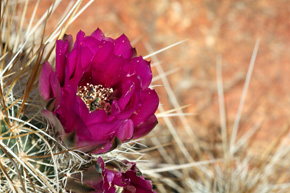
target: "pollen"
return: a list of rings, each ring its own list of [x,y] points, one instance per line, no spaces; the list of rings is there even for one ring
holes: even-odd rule
[[[113,89],[111,88],[106,88],[101,85],[95,85],[87,83],[85,86],[79,86],[78,91],[75,95],[79,96],[86,105],[90,112],[97,110],[105,110],[108,115],[110,112],[111,101],[111,97],[113,92]]]

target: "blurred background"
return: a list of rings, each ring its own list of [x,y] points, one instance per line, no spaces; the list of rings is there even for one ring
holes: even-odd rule
[[[151,58],[153,65],[161,66],[164,73],[160,76],[160,71],[153,67],[153,71],[155,78],[153,84],[160,96],[160,101],[165,111],[176,108],[176,101],[181,106],[188,105],[182,112],[195,114],[190,116],[186,116],[186,120],[180,117],[171,119],[172,125],[177,135],[195,160],[195,154],[194,143],[198,143],[202,152],[209,157],[220,157],[217,149],[221,148],[222,139],[220,125],[216,67],[218,57],[222,59],[222,76],[224,88],[226,119],[228,136],[231,134],[235,118],[239,105],[247,72],[256,41],[261,40],[239,126],[237,139],[253,128],[260,128],[251,143],[250,154],[257,155],[264,151],[265,147],[281,133],[283,126],[288,125],[290,112],[290,93],[289,89],[290,77],[290,4],[289,0],[191,0],[124,0],[120,1],[110,0],[95,0],[77,19],[68,29],[67,33],[75,36],[80,29],[88,35],[99,27],[105,34],[116,38],[123,33],[131,40],[137,50],[137,54],[143,56],[183,40],[186,41]],[[164,129],[168,125],[164,119],[160,118],[160,126],[147,137],[153,141],[157,139],[167,152],[173,152],[173,159],[178,159],[178,154],[174,146],[176,142],[173,134]],[[57,8],[48,23],[48,32],[53,30],[71,1],[63,0]],[[40,2],[36,17],[40,18],[54,0],[45,0]],[[165,74],[169,85],[165,86],[161,78]],[[33,2],[28,8],[28,13],[32,14],[34,7]],[[157,153],[151,152],[146,157],[150,159]],[[181,159],[176,164],[189,162]],[[192,139],[190,132],[194,132]],[[89,1],[83,1],[84,5]]]
[[[134,44],[138,55],[147,55],[151,50],[146,49],[146,43],[155,51],[185,39],[184,43],[167,50],[157,55],[165,72],[169,72],[168,79],[181,106],[191,104],[185,111],[197,114],[187,119],[196,133],[203,135],[210,132],[214,138],[220,135],[219,129],[217,89],[216,82],[216,63],[217,57],[222,56],[223,78],[228,127],[232,126],[236,114],[255,42],[260,38],[260,45],[242,115],[239,134],[241,134],[260,121],[264,121],[257,135],[255,146],[260,148],[276,136],[283,125],[289,121],[290,109],[290,93],[289,89],[290,75],[290,55],[289,51],[290,45],[290,0],[263,0],[259,1],[245,0],[143,0],[138,1],[130,0],[115,1],[111,0],[95,0],[68,29],[67,33],[75,36],[80,29],[89,35],[98,27],[106,34],[115,38],[124,33]],[[48,31],[53,29],[63,14],[70,1],[63,0],[48,23]],[[41,17],[54,0],[41,1],[36,17]],[[164,96],[164,88],[157,87],[162,104],[166,104],[165,110],[173,109],[170,103]],[[192,139],[184,138],[185,143],[192,143]],[[182,130],[177,127],[178,132],[182,135]],[[158,81],[153,84],[160,85]],[[34,6],[29,7],[32,11]]]

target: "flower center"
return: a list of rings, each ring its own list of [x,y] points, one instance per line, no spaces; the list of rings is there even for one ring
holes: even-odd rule
[[[111,88],[105,88],[101,85],[95,85],[87,83],[87,85],[85,86],[79,86],[78,90],[79,91],[75,94],[80,97],[86,105],[90,112],[97,110],[105,110],[106,114],[110,114],[111,108],[110,99],[113,92],[113,89]]]

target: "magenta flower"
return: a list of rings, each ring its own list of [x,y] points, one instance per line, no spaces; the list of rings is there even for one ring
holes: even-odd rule
[[[130,162],[126,160],[122,162],[118,162],[114,161],[105,164],[100,156],[95,166],[92,166],[80,173],[74,174],[69,177],[66,185],[66,189],[71,191],[75,193],[85,192],[98,193],[114,193],[118,192],[123,193],[156,193],[152,188],[151,181],[147,180],[143,177],[141,173],[136,166],[136,163]]]
[[[125,160],[121,163],[114,163],[110,165],[110,163],[105,164],[101,157],[99,157],[97,163],[101,166],[103,179],[102,185],[103,191],[104,189],[103,193],[115,193],[117,189],[118,190],[123,190],[120,192],[125,193],[153,193],[156,191],[153,191],[152,187],[151,182],[147,180],[143,177],[141,173],[136,166],[136,163],[130,162],[126,160]],[[117,170],[119,167],[119,171]]]
[[[84,32],[80,31],[77,35],[74,45],[71,35],[67,36],[62,40],[56,41],[56,67],[54,72],[48,61],[44,63],[40,76],[39,83],[39,89],[41,97],[48,101],[47,109],[43,113],[57,129],[60,137],[68,147],[76,147],[80,148],[84,151],[98,153],[104,153],[116,147],[119,143],[134,139],[139,138],[149,133],[157,123],[155,113],[159,104],[159,100],[155,91],[149,88],[152,78],[150,63],[141,57],[134,57],[135,51],[132,47],[127,37],[123,35],[116,39],[105,37],[99,28],[89,36],[85,36]]]

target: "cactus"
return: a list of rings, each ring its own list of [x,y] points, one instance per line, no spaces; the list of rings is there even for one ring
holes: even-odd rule
[[[50,112],[43,113],[43,108],[52,109],[55,101],[50,100],[46,104],[38,93],[38,84],[42,66],[44,62],[48,61],[53,65],[56,57],[54,51],[56,39],[65,39],[65,31],[70,24],[84,9],[88,4],[82,5],[80,0],[74,1],[69,10],[59,21],[58,25],[53,26],[53,31],[48,34],[47,27],[48,21],[61,0],[54,1],[42,18],[34,22],[34,14],[26,20],[27,7],[30,1],[21,1],[21,6],[13,0],[1,0],[0,23],[1,27],[0,48],[0,119],[1,123],[0,138],[0,192],[67,192],[84,193],[106,188],[110,191],[121,192],[134,189],[134,180],[143,182],[143,188],[148,192],[154,192],[149,181],[142,177],[140,170],[153,180],[154,188],[160,192],[289,192],[289,144],[285,136],[290,132],[287,124],[282,133],[262,155],[252,155],[250,149],[251,143],[255,140],[254,135],[258,129],[260,122],[235,143],[235,133],[231,144],[226,127],[225,115],[221,114],[221,125],[222,141],[215,143],[214,153],[209,147],[213,145],[206,140],[197,138],[186,121],[182,108],[178,104],[166,76],[171,73],[163,71],[160,61],[154,55],[180,43],[175,44],[154,53],[149,54],[155,64],[158,75],[155,80],[161,79],[168,94],[169,99],[176,109],[165,111],[162,106],[158,106],[161,113],[157,116],[164,118],[166,127],[159,129],[151,139],[153,148],[147,149],[137,147],[144,146],[137,140],[127,142],[131,136],[121,140],[117,137],[113,138],[111,151],[119,145],[118,149],[102,154],[96,154],[79,149],[75,142],[76,133],[72,132],[62,138],[57,136],[61,123],[54,119],[50,119]],[[84,86],[81,86],[79,94],[91,112],[100,109],[104,109],[110,101],[111,89],[105,89],[107,93],[104,98],[93,97],[94,100],[86,100],[87,92],[83,92]],[[223,102],[223,93],[221,64],[218,64],[218,94],[221,109],[225,108]],[[137,167],[133,162],[144,156],[146,151],[153,151],[148,162],[138,162]],[[184,127],[185,134],[177,133],[174,127],[175,122],[181,122]],[[190,144],[186,143],[183,137],[191,138]],[[108,174],[115,176],[114,180],[107,178]],[[149,52],[153,52],[150,46],[146,45]],[[122,176],[126,183],[119,183]],[[35,4],[35,10],[38,9],[38,0]],[[178,117],[171,122],[170,117]],[[178,165],[173,161],[178,157]],[[159,164],[154,163],[157,159]],[[110,112],[109,108],[106,113]]]
[[[74,143],[79,133],[74,132],[68,133],[61,129],[64,125],[51,113],[52,106],[55,102],[55,97],[45,103],[41,98],[38,89],[39,75],[43,75],[40,84],[45,84],[46,70],[41,72],[42,64],[50,58],[54,59],[55,38],[61,39],[64,35],[66,28],[74,18],[81,4],[77,1],[71,5],[71,11],[67,13],[60,23],[50,35],[46,34],[46,24],[48,19],[52,14],[55,7],[60,1],[55,1],[47,11],[47,16],[37,22],[35,26],[31,27],[32,20],[28,26],[23,25],[28,1],[26,1],[23,10],[16,3],[6,0],[1,2],[1,35],[0,42],[2,42],[0,75],[1,85],[0,91],[1,109],[0,117],[1,123],[0,156],[0,192],[69,192],[82,193],[94,191],[103,192],[112,191],[121,192],[127,189],[131,191],[139,188],[133,184],[135,180],[144,182],[148,192],[153,192],[150,182],[141,177],[134,163],[126,161],[121,161],[115,167],[105,161],[96,154],[91,154],[91,145],[89,150],[85,148],[76,147]],[[142,136],[149,132],[156,124],[156,118],[153,113],[152,126],[135,125],[140,129],[145,126],[146,132],[142,131],[138,135]],[[113,137],[110,142],[110,150],[116,148],[121,141],[117,137]],[[111,182],[107,175],[116,175],[115,180]],[[118,137],[126,135],[126,132],[118,131]],[[100,183],[102,186],[90,186],[90,183]],[[82,141],[82,145],[88,145],[87,141]],[[124,143],[133,137],[123,139]],[[21,20],[14,20],[20,15]],[[91,110],[102,110],[103,107]],[[107,160],[112,158],[109,153]],[[122,54],[122,48],[117,51]],[[94,145],[99,142],[94,140]],[[114,170],[119,168],[119,173]],[[112,102],[106,99],[108,104]],[[158,102],[157,94],[155,100]],[[117,184],[111,186],[113,182]],[[43,87],[39,86],[41,91]],[[123,34],[122,38],[126,38]],[[134,50],[132,47],[132,55]]]
[[[28,0],[25,4],[23,10],[18,4],[13,1],[3,0],[0,5],[1,9],[1,35],[0,39],[1,45],[0,90],[0,118],[1,122],[0,145],[0,192],[63,192],[67,174],[72,168],[76,168],[82,164],[87,162],[86,157],[70,151],[61,144],[53,137],[51,127],[43,117],[41,112],[44,105],[41,101],[37,90],[38,80],[42,62],[50,57],[52,52],[50,51],[53,47],[57,32],[64,33],[57,28],[46,39],[44,35],[47,19],[52,13],[58,1],[47,10],[47,17],[45,17],[33,26],[24,26],[23,21],[24,21]],[[71,8],[76,11],[80,3],[78,0]],[[75,16],[71,13],[65,16]],[[30,21],[33,23],[33,16]],[[17,21],[15,18],[21,18]],[[37,3],[35,7],[37,10]]]
[[[41,115],[41,111],[42,107],[39,101],[39,96],[36,87],[40,64],[43,58],[49,56],[43,52],[46,45],[43,41],[35,42],[31,36],[42,38],[37,35],[37,31],[33,32],[36,28],[31,31],[26,31],[23,26],[23,16],[21,21],[15,20],[19,13],[17,12],[19,8],[17,4],[7,0],[8,1],[1,1],[1,67],[0,73],[1,86],[0,90],[1,102],[0,106],[1,110],[0,114],[1,124],[0,155],[1,155],[0,168],[1,181],[0,182],[0,192],[59,192],[59,177],[55,152],[58,147],[51,136],[47,132],[47,124]]]

